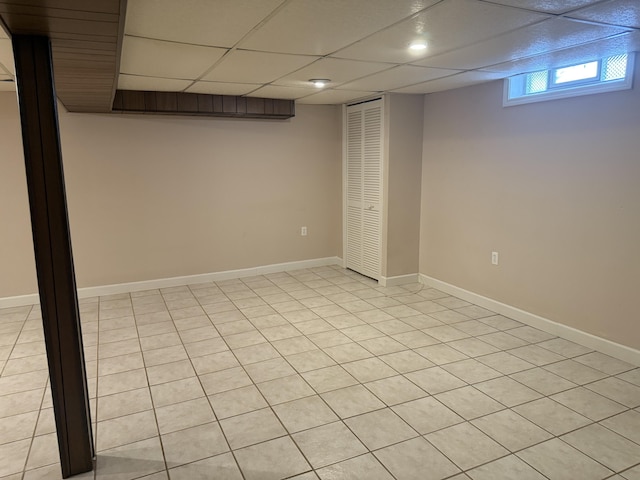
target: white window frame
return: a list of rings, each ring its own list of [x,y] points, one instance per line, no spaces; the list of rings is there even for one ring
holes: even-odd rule
[[[543,92],[523,95],[518,97],[510,98],[510,94],[512,82],[522,81],[522,77],[527,74],[518,75],[504,79],[503,98],[503,106],[505,107],[572,97],[600,93],[622,90],[631,89],[633,85],[634,67],[634,52],[627,52],[627,58],[626,73],[624,79],[593,83],[581,81],[570,82],[565,86],[551,85],[552,72],[558,68],[562,68],[573,65],[562,66],[547,70],[549,74],[549,86],[547,90]],[[608,57],[597,59],[601,61]],[[588,61],[581,63],[590,63]]]

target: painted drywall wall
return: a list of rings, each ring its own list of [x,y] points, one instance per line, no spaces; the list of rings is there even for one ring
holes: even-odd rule
[[[640,71],[635,74],[636,89],[505,108],[502,107],[502,81],[425,96],[420,263],[421,273],[552,320],[631,347],[640,348],[640,318],[636,301],[640,275],[640,92]],[[491,251],[499,252],[499,266],[491,266]]]
[[[338,106],[298,106],[296,117],[285,121],[246,120],[138,115],[100,115],[59,112],[70,220],[78,287],[86,287],[213,272],[340,255],[341,249],[341,119]],[[0,140],[3,152],[0,194],[3,234],[0,238],[0,262],[4,266],[0,278],[0,297],[34,293],[36,288],[25,181],[15,94],[0,94]],[[300,226],[308,226],[308,237],[300,236]]]
[[[423,110],[423,95],[390,94],[385,97],[385,126],[384,199],[386,211],[383,227],[383,276],[391,277],[417,273],[419,261],[420,210],[422,154]]]

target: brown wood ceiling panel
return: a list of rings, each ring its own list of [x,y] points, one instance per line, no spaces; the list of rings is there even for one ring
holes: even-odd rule
[[[111,112],[118,76],[127,0],[0,0],[0,17],[8,29],[10,34],[37,35],[48,36],[51,40],[57,96],[69,111],[86,112]]]

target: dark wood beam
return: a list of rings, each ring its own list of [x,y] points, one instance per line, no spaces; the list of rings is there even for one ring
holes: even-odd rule
[[[47,37],[14,35],[12,39],[16,69],[16,76],[35,255],[39,292],[62,473],[64,478],[93,469],[94,451],[82,339],[65,191],[50,43]]]
[[[295,116],[295,104],[293,100],[272,99],[235,96],[169,92],[143,91],[117,90],[113,106],[113,112],[204,116],[246,118],[285,119]]]

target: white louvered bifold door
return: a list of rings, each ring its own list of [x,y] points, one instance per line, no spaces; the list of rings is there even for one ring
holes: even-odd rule
[[[347,232],[346,267],[378,280],[381,273],[381,232],[382,152],[382,100],[375,101],[347,107],[347,179],[346,183],[347,213],[346,228]]]

